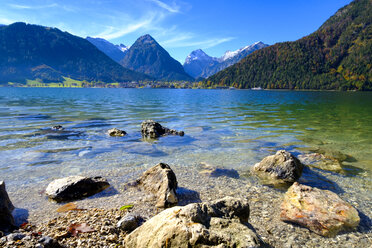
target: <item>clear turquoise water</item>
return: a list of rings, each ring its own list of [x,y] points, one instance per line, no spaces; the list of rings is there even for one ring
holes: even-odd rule
[[[10,192],[26,191],[36,185],[45,185],[54,178],[76,174],[87,174],[93,170],[116,171],[126,167],[141,168],[144,164],[154,165],[160,161],[183,166],[195,166],[202,162],[246,171],[255,163],[279,149],[285,149],[297,154],[312,150],[325,150],[349,155],[348,160],[343,163],[348,176],[371,185],[372,155],[372,92],[308,92],[286,91],[210,90],[138,89],[72,89],[50,88],[0,88],[0,180],[5,180]],[[185,137],[167,136],[150,143],[141,140],[140,129],[141,122],[147,119],[154,119],[167,127],[185,131]],[[113,127],[125,130],[129,135],[117,138],[107,136],[106,131]],[[61,133],[51,132],[49,128],[55,125],[63,125],[66,130]],[[122,181],[127,180],[130,175],[122,175]],[[27,206],[27,198],[23,205]]]

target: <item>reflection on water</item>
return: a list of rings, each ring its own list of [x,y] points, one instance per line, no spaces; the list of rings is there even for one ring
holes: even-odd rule
[[[111,169],[144,164],[154,164],[161,161],[186,166],[194,166],[202,162],[246,171],[256,162],[279,149],[286,149],[296,154],[313,151],[324,151],[341,154],[348,157],[342,160],[346,170],[353,174],[368,180],[372,166],[372,94],[367,92],[306,92],[272,91],[187,90],[123,89],[64,89],[0,88],[0,161],[1,179],[5,179],[11,187],[16,185],[30,183],[94,169]],[[153,119],[170,128],[185,131],[186,137],[170,136],[151,142],[142,141],[140,133],[140,123],[147,119]],[[124,137],[108,137],[105,132],[113,126],[124,130],[129,134]],[[65,131],[53,131],[49,128],[55,125],[64,125]]]

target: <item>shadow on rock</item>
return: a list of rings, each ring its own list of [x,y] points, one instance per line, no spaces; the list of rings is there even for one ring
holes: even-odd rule
[[[201,203],[200,194],[196,191],[181,187],[178,187],[178,188],[176,191],[178,198],[179,201],[177,205],[184,206],[191,203]]]
[[[372,220],[362,212],[358,210],[357,209],[360,219],[360,223],[358,227],[358,232],[365,233],[367,233],[371,232],[372,228]]]
[[[29,213],[27,209],[17,208],[15,208],[12,213],[13,216],[15,221],[15,225],[18,227],[23,224],[28,222]]]
[[[341,173],[342,174],[348,177],[352,177],[357,176],[364,173],[366,171],[362,169],[357,167],[353,166],[352,165],[343,163],[342,166],[343,169]]]
[[[326,177],[317,172],[319,169],[314,168],[304,167],[303,173],[301,178],[297,181],[300,183],[309,186],[314,187],[325,190],[329,190],[337,194],[345,193],[344,192],[344,190],[335,182],[330,180]]]
[[[88,198],[92,199],[106,197],[114,196],[115,195],[120,193],[112,186],[111,186],[106,189]]]

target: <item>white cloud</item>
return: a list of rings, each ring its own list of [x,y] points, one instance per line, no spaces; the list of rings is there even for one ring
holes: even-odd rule
[[[0,24],[1,24],[7,25],[15,22],[17,21],[6,18],[0,17]]]
[[[115,27],[111,26],[107,27],[107,29],[100,33],[94,36],[95,37],[103,38],[108,40],[118,38],[130,33],[134,32],[140,29],[145,27],[151,23],[151,20],[145,20],[137,23],[133,23],[122,27]]]
[[[55,4],[44,5],[34,6],[24,5],[12,4],[8,4],[8,6],[12,7],[10,8],[21,9],[38,9],[49,8],[58,7],[58,4],[53,3]]]
[[[172,13],[179,13],[179,9],[181,8],[175,4],[172,5],[174,6],[171,6],[159,0],[147,0],[154,3],[159,6],[159,7],[164,9]]]
[[[197,47],[205,49],[213,47],[218,45],[232,40],[236,38],[233,37],[217,38],[206,39],[202,40],[197,40],[194,35],[188,34],[184,34],[186,35],[180,35],[175,38],[161,42],[162,45],[169,48],[190,47]]]

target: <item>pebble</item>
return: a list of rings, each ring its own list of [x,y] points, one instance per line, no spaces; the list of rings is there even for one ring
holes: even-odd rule
[[[20,233],[12,233],[8,235],[7,236],[7,240],[10,241],[16,241],[21,240],[27,235]]]

